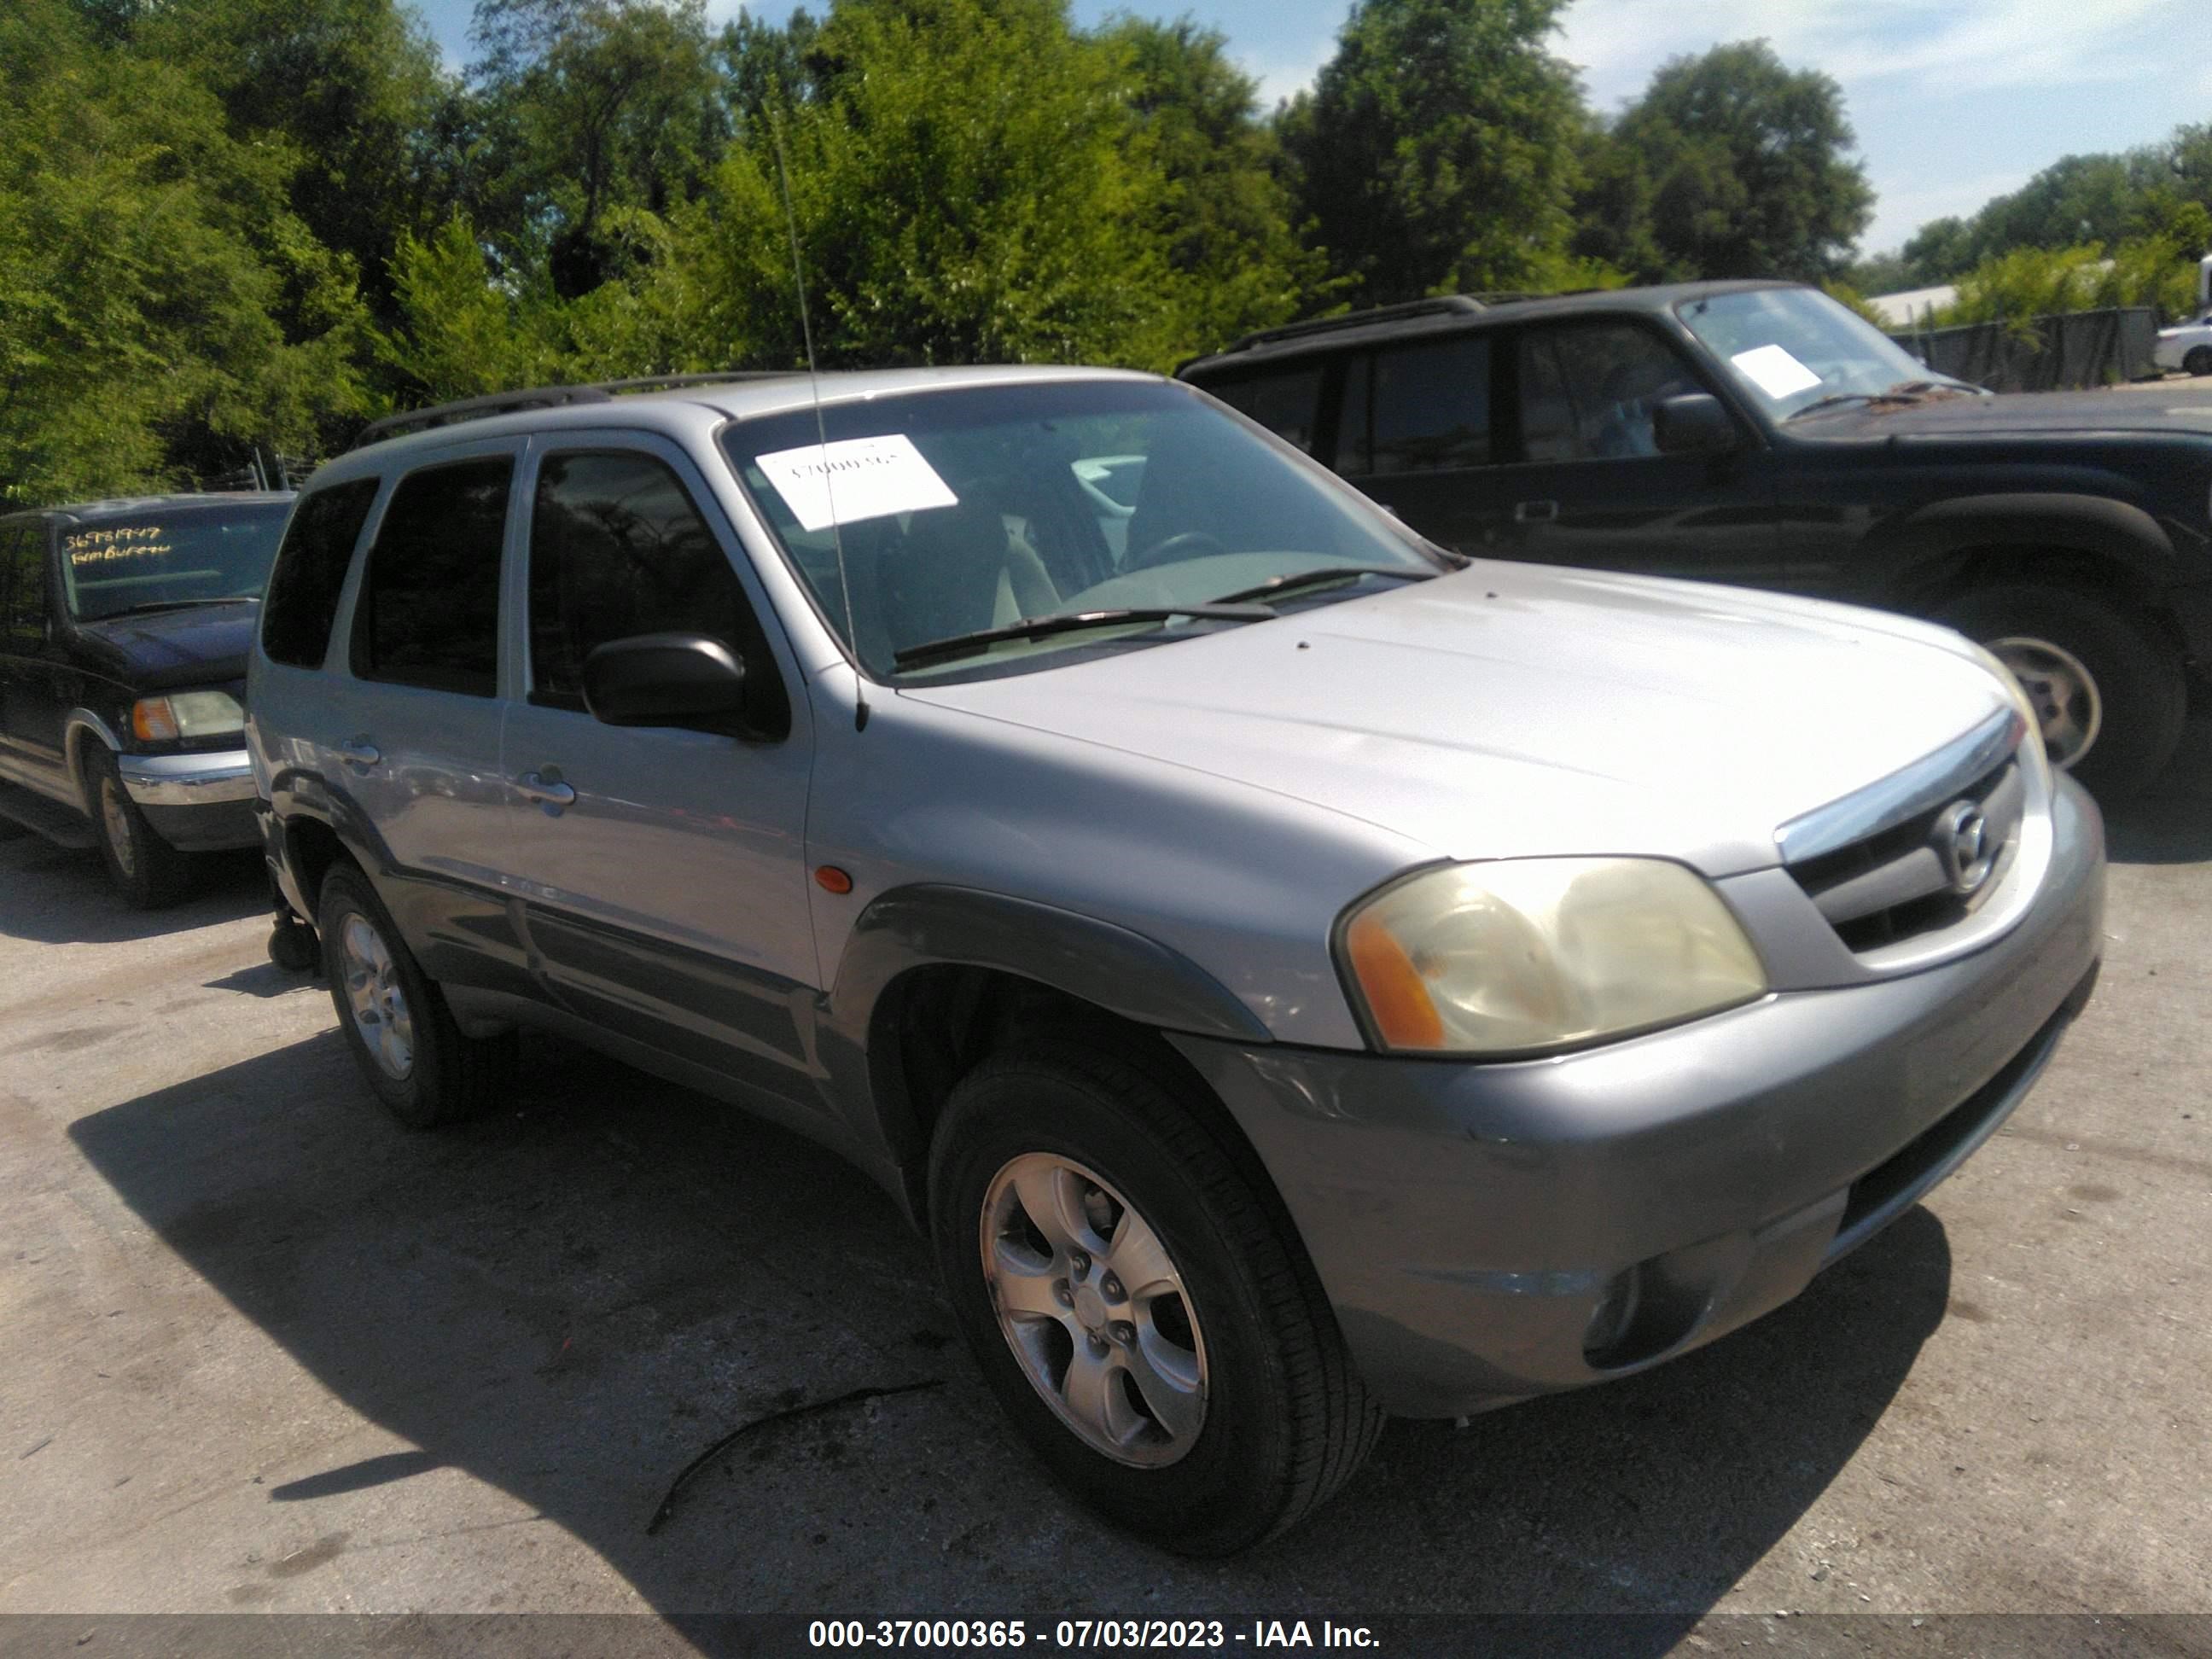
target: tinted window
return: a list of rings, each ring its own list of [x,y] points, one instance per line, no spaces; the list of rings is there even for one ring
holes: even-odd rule
[[[1523,459],[1532,462],[1554,462],[1575,459],[1578,452],[1577,410],[1559,362],[1556,337],[1549,332],[1524,336],[1521,344],[1519,375]]]
[[[0,629],[12,634],[35,627],[34,615],[42,587],[37,578],[36,552],[40,541],[36,526],[29,525],[0,526]]]
[[[1701,389],[1684,362],[1667,343],[1647,329],[1624,323],[1565,327],[1526,336],[1522,356],[1522,417],[1528,459],[1542,460],[1638,457],[1659,453],[1653,430],[1652,407],[1664,398]]]
[[[1338,471],[1355,477],[1372,471],[1370,441],[1372,374],[1370,357],[1364,354],[1354,356],[1346,367],[1334,465]]]
[[[180,505],[152,514],[102,517],[64,526],[60,532],[63,587],[70,614],[81,620],[94,620],[136,611],[262,595],[287,512],[281,501],[234,505]]]
[[[1313,447],[1322,371],[1318,366],[1237,380],[1206,383],[1206,390],[1310,454]]]
[[[313,491],[300,499],[284,536],[264,603],[260,640],[265,653],[273,661],[306,667],[319,666],[325,656],[341,590],[362,528],[380,483],[368,477]]]
[[[581,665],[592,649],[606,641],[651,632],[686,631],[710,635],[732,646],[747,662],[749,702],[776,688],[775,670],[738,579],[705,520],[674,473],[658,459],[633,453],[576,453],[549,456],[539,471],[531,535],[530,612],[532,701],[582,709]]]
[[[425,468],[404,477],[391,497],[368,562],[353,629],[353,669],[361,677],[486,696],[495,695],[500,562],[513,461],[506,456]]]
[[[1378,351],[1375,359],[1372,426],[1372,471],[1380,474],[1474,466],[1489,460],[1489,342],[1486,337],[1474,337]]]

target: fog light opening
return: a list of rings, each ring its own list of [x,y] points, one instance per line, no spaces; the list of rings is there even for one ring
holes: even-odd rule
[[[1589,1322],[1583,1342],[1585,1359],[1595,1367],[1620,1363],[1614,1357],[1626,1341],[1643,1299],[1644,1267],[1639,1262],[1614,1275]]]

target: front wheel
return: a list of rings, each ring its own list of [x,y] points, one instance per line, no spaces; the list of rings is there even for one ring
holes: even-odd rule
[[[2191,349],[2185,356],[2183,365],[2186,372],[2192,375],[2200,377],[2212,375],[2212,346],[2200,345]]]
[[[124,786],[116,761],[104,745],[94,744],[84,763],[102,859],[113,888],[136,909],[164,908],[182,897],[191,885],[193,870],[190,857],[172,846],[153,828]]]
[[[930,1186],[931,1236],[949,1297],[988,1383],[1030,1449],[1074,1494],[1131,1531],[1185,1554],[1231,1554],[1285,1529],[1332,1494],[1359,1466],[1381,1426],[1304,1257],[1211,1131],[1155,1067],[1089,1046],[1034,1044],[993,1055],[955,1088],[933,1138]]]
[[[2179,743],[2186,714],[2186,683],[2180,655],[2146,620],[2103,598],[2068,588],[2022,586],[1973,596],[1947,611],[1941,619],[1983,644],[2015,675],[2034,709],[2051,759],[2110,805],[2140,792],[2160,773]]]

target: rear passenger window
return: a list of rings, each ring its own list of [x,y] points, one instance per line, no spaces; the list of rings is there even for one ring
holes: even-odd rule
[[[484,696],[495,696],[500,566],[513,459],[502,456],[427,467],[403,477],[391,498],[368,560],[352,635],[352,671],[361,678]]]
[[[1309,454],[1313,448],[1323,369],[1316,366],[1236,380],[1205,383],[1203,388]]]
[[[307,493],[297,502],[280,546],[264,605],[260,638],[264,653],[272,661],[301,667],[319,667],[325,659],[341,591],[359,535],[380,483],[373,477],[348,482]]]
[[[763,704],[781,700],[780,679],[742,586],[711,530],[675,473],[658,459],[632,452],[588,452],[550,454],[540,466],[531,532],[530,622],[532,702],[582,711],[582,662],[601,643],[642,634],[678,630],[706,634],[729,644],[746,659],[748,709],[756,727],[774,728]]]
[[[1372,416],[1372,471],[1377,475],[1480,465],[1490,459],[1489,340],[1477,336],[1379,351],[1375,357]]]
[[[47,541],[43,523],[34,520],[0,528],[0,630],[12,635],[34,637],[42,634],[46,609],[44,557]]]

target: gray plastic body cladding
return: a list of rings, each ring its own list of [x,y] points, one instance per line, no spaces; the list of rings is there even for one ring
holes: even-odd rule
[[[1717,1274],[1704,1316],[1653,1362],[1721,1334],[1797,1293],[1817,1269],[1842,1219],[1849,1184],[1886,1162],[2036,1043],[2098,961],[2103,907],[2102,825],[2085,794],[2065,781],[2056,801],[2058,852],[2038,904],[2015,929],[1983,951],[1919,974],[1833,990],[1789,994],[1641,1039],[1551,1060],[1490,1066],[1252,1047],[1182,1036],[1171,1039],[1219,1092],[1276,1181],[1369,1385],[1389,1408],[1409,1415],[1451,1415],[1621,1374],[1590,1365],[1582,1348],[1589,1322],[1614,1273],[1672,1251],[1705,1250]]]

